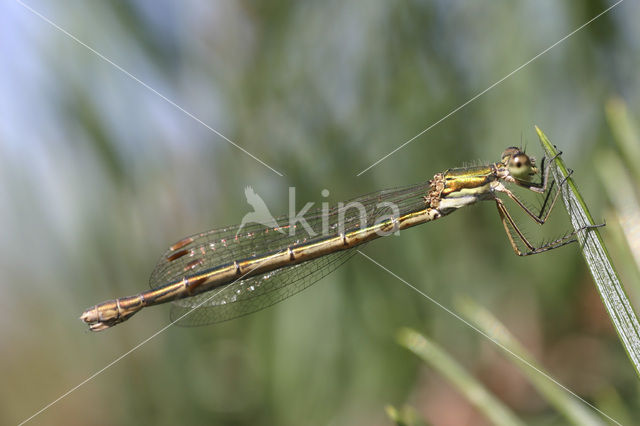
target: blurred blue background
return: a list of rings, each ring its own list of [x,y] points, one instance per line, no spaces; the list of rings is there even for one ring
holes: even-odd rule
[[[363,1],[190,1],[62,2],[30,0],[25,4],[76,38],[77,42],[17,2],[0,3],[0,271],[0,424],[19,423],[168,323],[167,307],[150,308],[123,325],[99,334],[88,332],[77,316],[95,302],[143,291],[156,261],[166,247],[186,235],[238,222],[248,210],[242,189],[251,184],[276,215],[286,213],[288,187],[295,186],[299,202],[321,201],[320,191],[327,188],[333,202],[389,187],[425,181],[446,168],[496,160],[506,146],[526,145],[528,153],[542,155],[533,127],[536,123],[560,148],[596,218],[603,218],[609,208],[593,169],[598,150],[612,143],[603,108],[609,97],[620,96],[637,119],[640,105],[640,5],[628,0],[543,55],[361,176],[357,174],[614,3],[607,1]],[[565,423],[490,342],[359,255],[307,291],[264,311],[220,325],[190,329],[171,327],[35,418],[32,424],[389,424],[383,406],[409,404],[433,424],[486,424],[486,420],[440,377],[395,343],[395,330],[408,324],[432,337],[528,423],[549,425]],[[576,245],[527,259],[514,256],[494,207],[488,203],[465,209],[443,220],[367,245],[366,253],[447,307],[460,295],[475,299],[498,316],[558,380],[589,401],[619,401],[607,407],[612,417],[638,414],[638,381],[611,327]],[[561,208],[556,221],[530,235],[552,239],[570,226]],[[285,176],[280,176],[208,129],[195,116]]]

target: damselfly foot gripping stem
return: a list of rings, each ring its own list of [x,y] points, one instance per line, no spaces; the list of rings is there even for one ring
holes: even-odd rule
[[[497,194],[503,193],[540,225],[546,222],[568,177],[558,184],[548,178],[552,159],[543,159],[539,171],[534,159],[518,148],[510,147],[503,152],[500,161],[486,165],[451,169],[438,173],[429,181],[410,186],[381,191],[354,199],[338,208],[310,212],[304,216],[306,226],[299,226],[287,216],[275,219],[272,227],[261,224],[238,225],[217,229],[187,237],[171,246],[161,257],[150,279],[151,290],[101,303],[84,311],[80,318],[94,331],[103,330],[125,321],[144,307],[173,301],[171,318],[182,325],[201,325],[224,321],[256,311],[276,303],[308,287],[341,265],[356,252],[353,248],[380,237],[443,217],[460,208],[481,201],[494,201],[514,252],[521,256],[540,253],[574,242],[576,233],[592,227],[587,227],[537,247],[528,241]],[[533,212],[506,186],[512,184],[545,196],[539,213]]]

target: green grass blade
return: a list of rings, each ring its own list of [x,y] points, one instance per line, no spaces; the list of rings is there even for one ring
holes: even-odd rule
[[[498,343],[498,347],[514,357],[510,357],[520,369],[532,385],[547,402],[558,410],[566,419],[574,424],[595,426],[604,424],[598,417],[585,407],[584,403],[575,398],[558,384],[551,380],[552,376],[543,369],[534,358],[507,329],[503,324],[499,321],[487,310],[469,299],[456,300],[457,308],[469,321],[489,337],[493,342]]]
[[[497,425],[523,425],[524,423],[516,417],[514,413],[472,376],[468,373],[448,354],[438,346],[416,331],[408,328],[399,329],[397,340],[400,344],[414,353],[437,370],[446,378],[480,411],[492,422]]]
[[[608,122],[618,149],[608,148],[598,153],[598,160],[595,165],[606,192],[615,210],[614,216],[623,232],[629,249],[634,258],[636,268],[633,282],[629,277],[629,268],[626,263],[618,264],[619,269],[624,264],[623,272],[627,272],[627,282],[639,283],[638,274],[640,270],[640,193],[638,189],[640,182],[640,135],[637,129],[637,123],[631,118],[625,103],[621,98],[612,98],[606,104],[605,110]]]
[[[607,120],[614,135],[614,139],[629,168],[634,174],[636,180],[640,180],[640,167],[637,166],[640,164],[640,137],[633,119],[629,115],[628,110],[623,100],[619,98],[613,98],[608,101],[605,107]]]
[[[421,419],[417,411],[413,407],[409,406],[404,406],[399,409],[391,405],[387,405],[385,408],[387,415],[391,421],[393,421],[396,426],[425,426],[428,424],[423,420]]]
[[[578,239],[585,259],[596,284],[597,289],[626,352],[635,368],[636,374],[640,375],[640,323],[623,288],[606,249],[598,229],[591,229],[578,233]],[[578,229],[588,225],[596,225],[580,195],[573,179],[568,178],[567,183],[562,186],[562,197],[574,229]],[[560,157],[556,157],[554,163],[550,165],[554,178],[560,183],[568,174],[567,168]],[[536,126],[536,130],[547,156],[552,157],[557,154],[557,150],[550,142],[544,133]]]
[[[640,200],[637,196],[635,190],[636,184],[625,166],[621,157],[612,149],[598,151],[598,160],[595,165],[595,169],[603,185],[605,192],[615,211],[614,219],[621,228],[628,248],[633,258],[631,265],[635,263],[636,271],[640,271]]]

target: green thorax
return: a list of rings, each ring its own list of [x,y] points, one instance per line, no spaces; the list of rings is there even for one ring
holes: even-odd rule
[[[447,196],[453,193],[462,193],[469,194],[475,192],[485,192],[489,190],[489,184],[497,179],[496,172],[496,164],[449,169],[442,174],[445,182],[445,187],[441,195]]]

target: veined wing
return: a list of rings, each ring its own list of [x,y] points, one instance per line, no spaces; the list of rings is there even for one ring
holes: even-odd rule
[[[353,249],[331,254],[311,261],[276,270],[262,275],[238,281],[228,285],[188,298],[174,301],[171,311],[171,320],[182,326],[198,326],[222,322],[255,312],[277,303],[307,288],[342,265],[356,253]]]
[[[342,212],[343,219],[338,207],[334,207],[324,212],[320,209],[304,215],[308,228],[299,223],[289,227],[289,216],[282,216],[275,219],[280,227],[274,228],[255,223],[248,224],[240,229],[240,224],[212,230],[187,237],[171,246],[160,258],[150,278],[150,288],[156,288],[237,260],[248,259],[284,249],[292,245],[303,243],[323,235],[328,236],[370,225],[380,218],[397,213],[385,203],[396,206],[399,215],[425,207],[423,197],[429,190],[428,182],[415,185],[385,190],[370,194],[345,202],[344,207],[357,202],[362,208],[350,207]]]
[[[253,223],[242,228],[238,225],[213,230],[188,237],[170,247],[161,258],[150,279],[151,288],[156,288],[237,260],[248,259],[279,251],[296,244],[301,244],[318,237],[332,235],[370,225],[381,219],[423,209],[425,204],[423,197],[429,190],[428,182],[416,185],[381,191],[351,200],[343,204],[344,208],[320,209],[303,215],[308,227],[299,223],[289,227],[289,216],[283,216],[276,219],[279,227],[275,228]],[[261,275],[240,280],[192,297],[174,301],[171,316],[182,325],[201,325],[224,321],[262,309],[280,301],[308,287],[341,265],[353,255],[353,251],[341,251],[310,261],[281,268]]]

